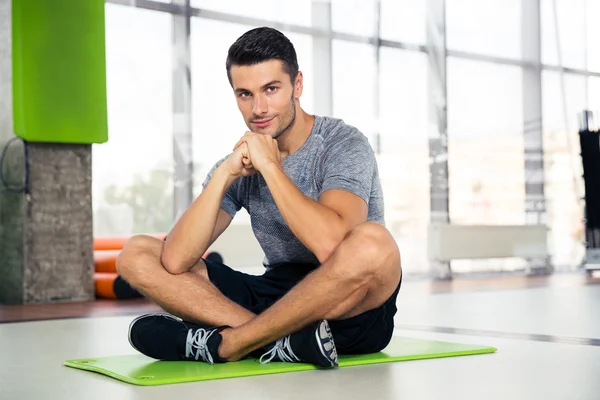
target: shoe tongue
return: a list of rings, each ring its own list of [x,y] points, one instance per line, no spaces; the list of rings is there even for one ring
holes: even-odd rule
[[[188,334],[188,329],[183,328],[182,327],[177,334],[177,341],[176,339],[177,350],[178,354],[184,355],[185,357],[186,351],[186,345]]]
[[[216,331],[209,337],[207,342],[207,346],[213,358],[213,362],[226,362],[226,360],[221,358],[218,354],[218,349],[222,341],[222,336],[219,332],[225,328],[223,328]],[[178,332],[177,339],[177,349],[179,354],[186,355],[186,346],[189,329],[182,329]],[[195,329],[191,329],[193,336]]]

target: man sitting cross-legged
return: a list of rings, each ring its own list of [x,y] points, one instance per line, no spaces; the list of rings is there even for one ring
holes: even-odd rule
[[[117,261],[118,273],[136,289],[163,308],[168,313],[144,315],[130,324],[129,341],[138,351],[160,360],[195,360],[213,363],[239,360],[251,355],[261,357],[261,361],[307,362],[323,367],[338,366],[338,354],[376,353],[386,347],[393,333],[396,302],[402,276],[398,246],[384,226],[383,199],[375,156],[365,136],[355,128],[338,119],[310,115],[301,108],[299,100],[303,90],[303,75],[299,70],[293,45],[282,33],[270,28],[256,28],[242,35],[228,50],[226,69],[240,111],[249,130],[233,147],[232,153],[215,164],[203,185],[203,190],[172,228],[164,242],[148,236],[134,236],[126,244]],[[200,257],[229,225],[235,215],[242,207],[250,214],[253,231],[265,254],[265,273],[260,276],[248,275]]]

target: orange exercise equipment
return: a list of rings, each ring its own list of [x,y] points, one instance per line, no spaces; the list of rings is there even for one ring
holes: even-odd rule
[[[108,236],[106,237],[94,237],[93,242],[93,246],[94,250],[122,250],[125,243],[131,236]],[[164,241],[166,234],[165,233],[159,233],[148,235]]]
[[[96,297],[107,299],[129,299],[142,297],[142,295],[121,278],[117,273],[94,273]]]
[[[96,297],[108,299],[125,299],[143,297],[140,293],[129,285],[116,271],[116,261],[118,256],[122,250],[125,243],[131,236],[118,236],[114,237],[94,237],[94,258],[95,272],[94,276],[95,284]],[[218,252],[206,252],[202,257],[222,264],[223,258]],[[165,240],[166,234],[153,234],[152,236],[161,240]]]
[[[98,250],[94,252],[94,258],[95,272],[102,273],[116,273],[116,260],[121,250]]]

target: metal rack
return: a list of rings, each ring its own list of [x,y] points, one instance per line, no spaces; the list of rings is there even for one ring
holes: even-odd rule
[[[583,175],[585,191],[584,199],[585,203],[584,211],[585,241],[586,254],[583,263],[583,268],[590,274],[597,270],[600,270],[600,132],[598,129],[597,117],[592,111],[584,111],[579,114],[579,126],[580,154],[583,167]]]

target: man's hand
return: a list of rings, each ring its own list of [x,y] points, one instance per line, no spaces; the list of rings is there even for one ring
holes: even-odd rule
[[[236,150],[246,145],[248,152],[248,162],[256,171],[260,171],[267,166],[273,164],[281,168],[283,167],[283,160],[276,140],[267,135],[258,134],[253,132],[246,132],[246,134],[238,141],[234,147]]]
[[[237,178],[241,176],[243,177],[252,175],[256,173],[256,170],[253,165],[250,159],[249,155],[248,146],[246,143],[242,143],[242,144],[236,147],[231,155],[227,159],[223,164],[226,169],[230,175]]]

